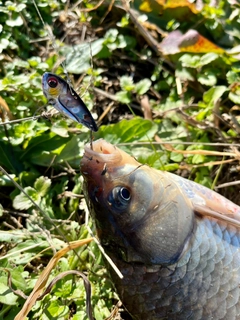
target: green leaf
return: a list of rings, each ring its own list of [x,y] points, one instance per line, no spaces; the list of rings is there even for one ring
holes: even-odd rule
[[[198,55],[185,54],[180,57],[179,61],[182,62],[182,66],[185,67],[193,68],[197,68],[198,65],[200,60],[200,56]]]
[[[180,153],[175,152],[171,152],[170,157],[171,160],[175,162],[179,162],[183,161],[184,157],[184,155]],[[178,150],[184,150],[184,147],[180,145],[178,146],[176,146],[175,149]]]
[[[20,12],[24,9],[26,8],[26,4],[22,3],[21,3],[17,5],[16,8],[16,12]]]
[[[79,136],[75,135],[71,138],[71,140],[67,142],[61,152],[56,158],[56,162],[60,162],[65,161],[63,162],[68,162],[72,167],[77,168],[79,167],[80,159],[81,156],[83,155],[84,147],[89,138],[89,134],[87,132],[86,134],[78,135]]]
[[[200,164],[205,162],[205,156],[203,155],[197,154],[193,156],[192,159],[192,164]]]
[[[180,122],[179,119],[176,115],[169,113],[169,119],[164,119],[160,122],[158,132],[158,136],[166,141],[168,140],[170,141],[174,139],[180,139],[186,137],[187,137],[188,134],[186,129],[181,120]],[[172,120],[177,121],[178,119],[179,123],[178,126],[174,125]]]
[[[113,43],[116,42],[117,37],[119,32],[118,31],[117,29],[112,29],[114,28],[110,29],[106,32],[104,39],[105,37],[105,42],[109,43]]]
[[[217,78],[215,74],[211,72],[207,72],[209,73],[201,74],[201,73],[197,75],[197,80],[202,84],[208,86],[214,86],[217,82]]]
[[[200,113],[199,111],[198,113],[195,118],[197,119],[195,120],[202,121],[208,117],[206,116],[210,116],[208,115],[212,114],[212,107],[208,107],[210,106],[206,107],[205,109],[201,109]]]
[[[15,305],[18,299],[18,296],[14,294],[10,288],[6,285],[1,282],[0,283],[0,303],[2,303],[6,305]]]
[[[120,79],[120,85],[122,90],[127,91],[132,91],[135,87],[134,83],[133,82],[133,78],[129,76],[122,76]]]
[[[33,206],[33,204],[29,198],[23,193],[22,192],[14,198],[13,202],[13,206],[15,209],[24,210],[28,209]],[[27,187],[23,189],[29,196],[30,197],[38,204],[40,203],[41,198],[40,194],[33,188],[31,187]]]
[[[24,139],[26,139],[32,137],[36,135],[36,131],[35,122],[33,121],[26,121],[24,122],[23,122],[14,126],[14,135],[13,137],[12,135],[10,140],[13,145],[18,145],[22,143]]]
[[[97,138],[104,138],[110,142],[114,144],[122,142],[146,141],[150,141],[158,131],[158,126],[154,122],[140,118],[135,118],[131,120],[123,120],[116,124],[105,126],[101,126],[97,134]]]
[[[17,16],[16,19],[12,20],[8,20],[7,19],[6,24],[11,27],[19,26],[23,25],[23,18],[22,20],[21,16]]]
[[[172,172],[178,170],[179,168],[179,164],[175,163],[176,164],[171,163],[164,165],[164,169],[163,167],[164,170]]]
[[[201,56],[199,55],[184,54],[184,55],[178,60],[182,62],[182,66],[186,67],[195,68],[199,68],[210,63],[215,60],[219,57],[218,54],[209,52],[211,53],[207,53]]]
[[[47,307],[48,314],[49,312],[50,319],[55,320],[53,319],[60,320],[64,320],[66,315],[69,313],[69,308],[67,306],[63,305],[61,305],[59,301],[55,300],[52,300],[48,308]]]
[[[131,94],[129,92],[125,91],[120,91],[116,93],[115,96],[118,101],[124,104],[129,104],[131,101]]]
[[[107,319],[105,318],[109,316],[109,310],[106,311],[106,308],[103,307],[103,303],[100,298],[98,301],[98,304],[94,306],[94,315],[96,319],[97,320],[102,320]]]
[[[111,29],[107,31],[104,38],[105,38],[104,43],[105,49],[106,51],[106,48],[110,50],[108,51],[113,51],[119,48],[120,49],[121,49],[125,48],[129,50],[133,49],[136,45],[136,43],[137,43],[135,38],[127,35],[119,34],[119,31],[116,29]],[[110,55],[105,53],[102,57],[106,57]]]
[[[42,176],[40,177],[35,181],[34,186],[34,187],[40,196],[42,197],[47,193],[49,188],[50,188],[51,184],[51,179]]]
[[[57,134],[62,137],[67,137],[69,136],[68,131],[68,127],[67,122],[63,119],[56,121],[51,128],[51,131]]]
[[[135,90],[137,94],[142,95],[146,93],[150,88],[152,83],[151,82],[149,79],[144,79],[135,84]]]
[[[12,263],[19,265],[29,263],[30,260],[44,249],[49,248],[49,243],[46,241],[42,240],[41,235],[37,235],[34,240],[26,240],[22,242],[20,242],[12,249],[8,251],[9,256],[8,259]],[[57,239],[52,238],[55,248],[59,248],[61,247],[59,246],[64,244]],[[32,230],[36,232],[36,229]]]
[[[199,63],[197,67],[201,67],[210,63],[218,58],[219,56],[218,54],[211,52],[204,54],[200,59]]]
[[[10,174],[9,177],[6,175],[4,175],[0,176],[0,186],[13,186],[13,182],[12,179],[15,179],[16,175],[14,174]]]
[[[238,73],[235,72],[231,70],[227,72],[226,77],[227,80],[229,85],[234,84],[232,83],[238,82],[240,81],[240,77],[239,77]]]
[[[16,173],[22,170],[22,164],[19,160],[19,158],[17,155],[17,153],[13,152],[12,146],[2,141],[0,141],[0,155],[1,153],[0,160],[0,165],[4,167],[12,173]]]
[[[66,58],[65,62],[66,68],[68,72],[76,74],[80,74],[87,71],[91,66],[90,64],[91,56],[95,56],[96,55],[101,51],[103,47],[104,39],[98,39],[90,43],[83,43],[78,45],[72,46],[66,46],[61,48],[60,53]]]
[[[2,82],[1,80],[3,86],[6,88],[10,87],[11,91],[13,86],[14,86],[26,84],[29,84],[29,77],[24,74],[16,75],[9,74],[7,77],[3,78]]]
[[[229,94],[229,99],[236,104],[238,104],[239,106],[240,102],[240,94],[235,93],[231,92]]]
[[[120,48],[124,48],[127,47],[128,44],[128,40],[132,38],[128,37],[127,37],[121,34],[118,36],[118,46],[116,47]]]
[[[208,168],[204,167],[201,168],[200,167],[198,172],[196,172],[196,179],[195,177],[194,181],[203,185],[211,189],[212,183],[212,179],[210,177]]]
[[[1,52],[9,46],[9,41],[10,40],[6,39],[2,38],[4,39],[0,39],[0,52]]]
[[[175,76],[181,79],[181,80],[185,80],[194,81],[195,77],[193,74],[193,70],[192,69],[183,67],[178,65],[176,70],[175,71]]]
[[[123,16],[120,21],[119,23],[118,21],[116,25],[119,27],[123,28],[128,26],[129,24],[129,16],[128,14],[124,16]]]
[[[203,101],[209,106],[214,107],[215,104],[222,96],[228,89],[226,86],[217,86],[213,87],[203,94]]]
[[[11,271],[11,276],[12,282],[17,288],[24,291],[27,287],[27,284],[25,280],[22,275],[23,273],[23,266],[19,266],[15,268]]]
[[[29,143],[25,153],[23,153],[21,157],[21,161],[30,161],[35,164],[42,166],[48,166],[54,163],[54,159],[56,159],[56,156],[61,154],[62,150],[65,148],[66,144],[71,138],[71,137],[64,138],[51,132],[52,133],[45,133],[38,136],[32,138]]]
[[[6,231],[0,230],[0,241],[3,242],[13,242],[15,243],[23,241],[26,237],[26,234],[21,230],[12,230]]]

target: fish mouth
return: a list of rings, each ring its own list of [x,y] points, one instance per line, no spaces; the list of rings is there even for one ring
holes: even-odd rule
[[[83,176],[87,176],[92,175],[97,172],[100,172],[103,176],[105,168],[113,167],[122,163],[122,156],[120,150],[113,145],[109,143],[102,139],[100,139],[86,145],[84,149],[84,154],[80,166]]]
[[[86,199],[92,199],[89,203],[92,201],[96,204],[105,202],[105,196],[109,193],[113,186],[112,175],[117,171],[122,160],[121,150],[117,148],[111,144],[102,139],[99,139],[85,146],[84,154],[80,164],[80,168],[82,175],[84,179],[84,192]]]
[[[112,172],[117,171],[121,167],[128,165],[135,167],[140,166],[136,159],[128,154],[117,147],[108,142],[103,139],[100,139],[86,145],[84,150],[84,154],[80,164],[80,166],[83,176],[92,175],[96,171],[100,171],[103,178],[105,171]]]
[[[134,158],[117,147],[108,142],[103,139],[100,139],[86,145],[83,157],[80,164],[80,169],[87,187],[89,194],[94,194],[93,198],[98,199],[102,196],[107,196],[114,186],[121,185],[125,185],[125,176],[133,172],[140,165]]]
[[[90,143],[89,143],[85,146],[83,158],[82,163],[84,163],[86,159],[90,159],[91,158],[102,163],[105,162],[109,163],[114,162],[118,162],[120,161],[122,157],[120,153],[118,148],[117,148],[113,145],[102,139],[100,139]]]

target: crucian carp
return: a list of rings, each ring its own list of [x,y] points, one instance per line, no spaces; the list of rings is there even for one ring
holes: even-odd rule
[[[132,157],[118,148],[103,140],[93,142],[92,149],[87,144],[81,164],[81,170],[85,183],[85,193],[89,208],[95,222],[98,236],[106,252],[120,270],[124,276],[121,280],[109,266],[109,270],[117,292],[125,307],[134,319],[143,320],[169,319],[216,320],[220,319],[229,320],[240,319],[240,303],[239,299],[240,289],[240,207],[213,191],[196,183],[167,172],[160,171],[141,164]]]

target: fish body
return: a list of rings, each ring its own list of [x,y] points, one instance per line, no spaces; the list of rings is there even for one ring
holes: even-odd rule
[[[43,74],[42,81],[43,92],[50,104],[60,112],[64,114],[71,119],[82,124],[87,127],[93,131],[97,131],[98,129],[96,124],[90,112],[82,100],[79,96],[69,84],[62,78],[52,73],[47,72]]]
[[[240,281],[240,233],[238,225],[240,220],[240,207],[218,194],[202,186],[170,173],[160,171],[141,164],[124,152],[103,140],[93,142],[93,150],[89,146],[85,146],[85,153],[81,162],[81,169],[85,183],[85,192],[89,208],[95,221],[98,236],[106,252],[123,274],[123,279],[119,278],[113,269],[109,267],[112,279],[121,300],[128,311],[134,319],[142,320],[177,319],[227,320],[240,319],[239,285]],[[214,218],[209,215],[215,212],[220,218]]]

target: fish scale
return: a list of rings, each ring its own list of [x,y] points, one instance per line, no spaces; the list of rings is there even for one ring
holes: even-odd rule
[[[223,241],[219,242],[219,232],[222,228],[214,221],[210,223],[208,219],[199,219],[197,225],[191,249],[187,251],[181,259],[170,268],[159,266],[155,266],[155,270],[137,263],[133,264],[126,263],[121,259],[117,259],[112,252],[106,251],[124,275],[122,280],[118,277],[112,268],[108,268],[119,296],[128,310],[134,310],[134,319],[146,319],[151,320],[162,319],[210,319],[240,319],[239,289],[240,277],[240,254],[235,247],[240,241],[240,233],[235,228],[231,227],[231,232],[222,231],[221,236]],[[190,285],[194,282],[194,286]]]
[[[126,308],[135,320],[158,320],[162,319],[177,320],[189,319],[194,320],[240,320],[240,286],[240,230],[238,222],[240,218],[240,207],[218,194],[207,188],[173,174],[156,170],[139,164],[134,158],[103,140],[93,142],[92,150],[89,145],[85,147],[85,153],[81,162],[81,170],[84,177],[84,191],[91,215],[96,224],[99,239],[106,252],[124,276],[122,280],[108,264],[107,266],[118,295]],[[213,217],[212,213],[218,214]]]

